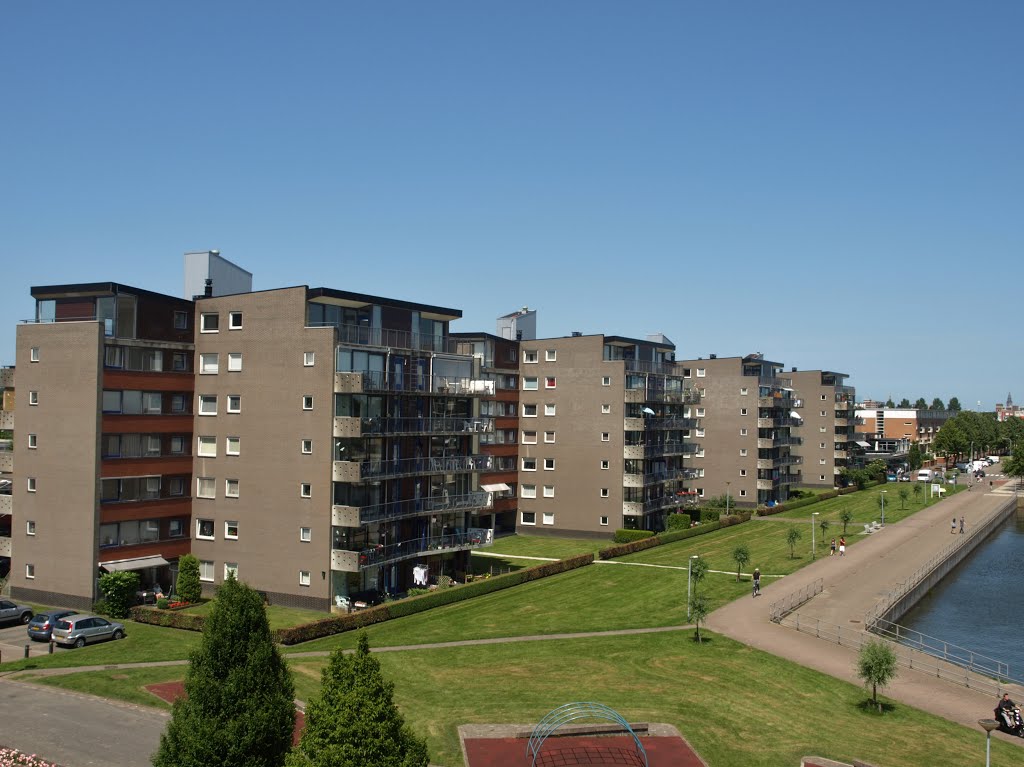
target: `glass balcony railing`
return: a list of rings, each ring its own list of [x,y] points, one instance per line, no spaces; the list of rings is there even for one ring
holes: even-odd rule
[[[446,511],[465,511],[486,508],[489,500],[487,491],[474,491],[469,493],[457,495],[446,495],[414,499],[407,499],[359,507],[359,516],[360,524],[366,524],[389,521]]]
[[[469,528],[465,530],[438,536],[417,538],[388,545],[365,549],[359,552],[359,567],[362,569],[389,563],[426,554],[439,554],[447,552],[487,546],[493,543],[492,530],[483,528]]]
[[[680,468],[661,472],[648,473],[643,475],[626,473],[624,476],[631,477],[642,477],[643,486],[658,484],[678,479],[696,479],[699,475],[699,471],[694,468]]]
[[[421,375],[411,371],[400,374],[389,374],[383,371],[335,371],[340,373],[355,372],[362,376],[362,391],[382,391],[469,396],[495,395],[495,381],[461,377]]]
[[[377,417],[377,418],[360,418],[361,433],[365,435],[382,434],[396,435],[401,434],[452,434],[475,433],[494,433],[494,419],[487,417],[417,417],[401,418]]]
[[[392,460],[366,460],[359,462],[360,476],[363,480],[380,478],[450,473],[463,473],[487,471],[493,470],[495,457],[487,455],[473,455],[471,456],[427,457]]]

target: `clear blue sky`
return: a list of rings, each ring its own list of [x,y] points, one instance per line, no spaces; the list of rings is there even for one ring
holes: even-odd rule
[[[1024,248],[1024,2],[1010,2],[412,2],[7,3],[1,20],[0,235],[4,287],[0,315],[0,362],[13,362],[15,322],[33,314],[29,285],[107,279],[180,295],[183,251],[213,248],[254,272],[256,289],[306,283],[452,306],[465,311],[455,329],[494,331],[496,316],[526,305],[538,309],[540,335],[666,333],[685,357],[760,352],[787,365],[846,371],[862,396],[959,397],[965,406],[991,408],[1011,390],[1024,403],[1016,298]]]

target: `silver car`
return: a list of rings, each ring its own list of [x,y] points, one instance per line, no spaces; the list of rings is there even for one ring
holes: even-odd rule
[[[0,599],[0,623],[4,623],[17,621],[23,624],[27,624],[33,616],[33,609],[25,605],[19,605],[11,601]]]
[[[54,624],[51,635],[54,642],[63,646],[83,647],[85,644],[110,639],[118,640],[125,636],[125,628],[123,624],[111,622],[102,617],[87,615],[72,615],[59,620]]]

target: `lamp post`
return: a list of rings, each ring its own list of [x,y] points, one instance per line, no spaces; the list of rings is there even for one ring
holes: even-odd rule
[[[691,618],[691,587],[692,565],[694,560],[698,558],[698,555],[691,555],[688,561],[688,582],[687,615],[687,622],[689,622]]]
[[[884,511],[884,496],[887,492],[887,490],[881,490],[880,493],[881,520],[881,526],[885,526]]]
[[[986,745],[986,767],[990,767],[990,752],[991,732],[998,728],[999,724],[997,720],[993,719],[981,719],[977,722],[987,732]]]
[[[815,525],[817,520],[815,519],[819,514],[819,512],[813,512],[811,516],[812,528],[812,560],[815,559]]]
[[[729,516],[730,498],[730,488],[731,482],[726,481],[727,488],[726,499],[726,516]]]

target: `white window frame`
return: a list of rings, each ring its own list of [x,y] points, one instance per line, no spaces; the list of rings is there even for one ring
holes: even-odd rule
[[[545,352],[545,362],[553,362],[557,361],[557,350],[553,349],[546,349]]]
[[[200,571],[199,580],[202,582],[214,582],[215,562],[211,560],[199,560]],[[204,576],[204,570],[208,568],[208,575]]]
[[[26,482],[27,492],[33,493],[37,492],[37,478],[33,477],[28,477]]]
[[[546,403],[544,407],[544,415],[547,417],[552,416],[556,416],[557,409],[555,403]]]
[[[236,310],[228,312],[228,330],[235,330],[242,329],[243,325],[243,316],[241,311]]]
[[[524,364],[534,364],[538,363],[539,359],[539,352],[536,350],[525,350],[523,353],[523,360]]]
[[[241,412],[241,395],[237,394],[226,395],[226,413],[236,414]],[[232,408],[232,401],[234,398],[237,402],[237,407]]]
[[[543,441],[548,444],[552,444],[556,442],[556,431],[545,431]]]
[[[224,521],[224,538],[227,540],[238,540],[239,536],[239,523],[236,521]],[[233,526],[235,530],[233,535],[229,531],[229,530]]]
[[[39,395],[38,391],[30,390],[28,394],[28,404],[31,406],[37,406],[39,403]]]
[[[739,448],[739,453],[741,457],[746,457],[748,454],[748,449],[746,448]]]
[[[555,516],[553,512],[542,512],[542,525],[555,525]]]
[[[303,367],[311,367],[315,366],[315,352],[309,351],[303,353]]]
[[[241,372],[243,365],[243,358],[241,352],[229,352],[227,355],[227,372]]]
[[[312,495],[311,490],[311,483],[300,483],[300,498],[311,498]]]
[[[599,494],[601,498],[609,498],[610,496],[610,492],[609,488],[600,488]]]
[[[212,458],[217,458],[217,440],[216,436],[202,435],[197,435],[197,457]]]
[[[704,368],[697,368],[696,373],[697,378],[702,378],[706,376],[706,369]]]
[[[741,387],[740,390],[740,395],[743,396],[747,396],[748,394],[748,388],[746,387]]]
[[[313,395],[303,395],[302,400],[302,410],[307,411],[313,411]]]
[[[521,462],[521,471],[533,472],[537,471],[537,458],[531,457],[522,457]]]
[[[611,386],[611,377],[609,376],[603,376],[601,381],[601,385],[604,386]]]
[[[539,378],[535,376],[529,377],[525,375],[522,379],[522,387],[524,391],[537,391],[539,388]]]
[[[529,430],[522,430],[521,444],[537,444],[537,431]]]
[[[741,408],[740,411],[740,416],[744,416],[748,415],[748,409],[746,408]]]
[[[240,497],[240,483],[238,479],[232,478],[225,478],[225,498],[236,498]]]
[[[606,459],[602,460],[601,459],[600,466],[601,470],[609,470],[610,468],[610,461]]]
[[[520,510],[520,524],[530,526],[536,526],[536,512],[530,511],[524,511]],[[527,521],[526,515],[528,514],[532,516],[532,521]]]
[[[744,489],[741,489],[739,492],[740,497],[746,497],[747,493],[748,492]]]
[[[527,418],[534,418],[538,417],[538,405],[534,403],[522,403],[522,417]]]
[[[748,436],[748,429],[746,428],[742,428],[738,431],[740,431],[740,436]]]
[[[216,525],[214,519],[198,518],[195,521],[195,531],[194,535],[197,540],[215,540]],[[205,522],[209,523],[211,527],[211,533],[208,535],[201,534],[201,525]]]
[[[37,449],[38,443],[38,435],[34,433],[30,433],[28,436],[28,449]]]
[[[610,440],[610,433],[608,432],[602,432],[601,435],[601,441],[604,442],[609,442]]]
[[[545,376],[545,389],[553,390],[557,388],[557,376]]]
[[[30,348],[30,363],[36,363],[40,361],[40,348],[37,346]]]
[[[238,566],[237,562],[224,562],[224,580],[226,581],[233,574],[235,579],[238,580]]]
[[[240,455],[240,437],[236,436],[227,436],[225,439],[225,454],[231,456],[236,456]]]
[[[197,414],[200,416],[216,416],[218,409],[218,400],[217,395],[209,394],[198,394],[198,399]],[[212,405],[212,411],[204,409],[204,405]]]
[[[311,584],[311,575],[310,571],[303,571],[299,570],[299,586],[309,587]]]
[[[611,412],[611,405],[607,403],[605,403],[601,405],[601,413],[604,414],[610,414]]]
[[[300,527],[299,538],[300,542],[312,542],[312,527]]]
[[[219,312],[206,312],[204,313],[200,313],[200,333],[219,333]],[[215,317],[217,327],[210,329],[207,328],[207,317]]]
[[[551,498],[555,497],[555,490],[554,485],[543,485],[542,492],[544,498]]]
[[[196,498],[211,499],[216,498],[216,479],[212,477],[196,477]],[[203,494],[203,483],[205,482],[209,483],[210,490],[208,494]]]
[[[608,526],[609,524],[609,517],[607,516],[599,516],[599,524],[602,526]]]
[[[26,563],[25,568],[25,575],[26,579],[35,579],[35,568],[34,564]]]
[[[745,469],[740,469],[738,474],[742,477],[746,477],[747,475],[747,470]]]
[[[529,499],[533,499],[537,498],[537,489],[535,484],[520,484],[520,498]]]
[[[36,536],[36,522],[33,520],[26,520],[26,535],[31,536]]]
[[[302,439],[300,443],[300,450],[302,454],[310,455],[313,451],[313,443],[312,439]]]
[[[551,471],[555,470],[556,462],[556,458],[543,458],[543,469],[546,471]]]

